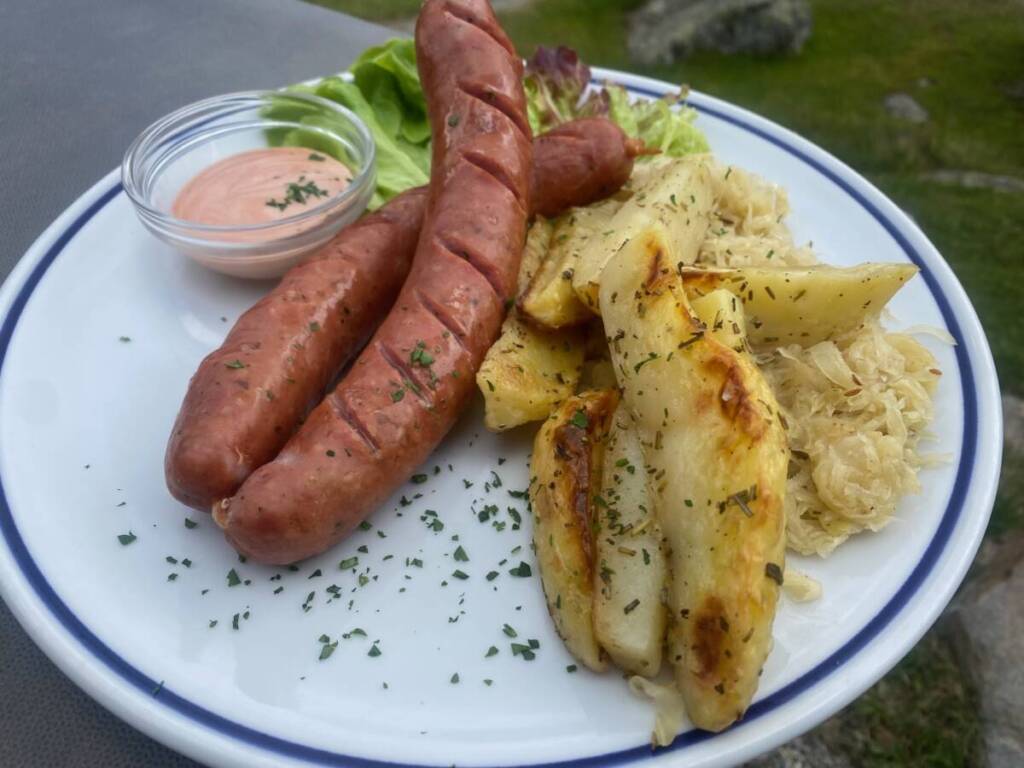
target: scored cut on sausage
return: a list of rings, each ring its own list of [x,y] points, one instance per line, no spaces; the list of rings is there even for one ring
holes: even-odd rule
[[[407,191],[345,229],[314,257],[289,271],[276,288],[241,316],[220,347],[202,361],[189,385],[165,452],[165,480],[173,496],[188,505],[207,512],[215,502],[234,494],[252,472],[275,457],[347,363],[371,335],[393,303],[412,261],[427,203],[427,187]],[[552,217],[573,206],[586,205],[618,190],[630,175],[638,145],[606,118],[589,118],[567,123],[535,139],[530,199],[533,212]]]
[[[263,563],[288,563],[319,553],[343,537],[395,490],[444,438],[473,394],[474,374],[497,333],[513,293],[527,220],[531,145],[521,78],[522,63],[484,0],[426,0],[416,28],[417,59],[427,100],[434,141],[429,205],[411,272],[389,316],[336,389],[318,406],[276,459],[255,471],[234,496],[214,507],[214,517],[237,550]]]

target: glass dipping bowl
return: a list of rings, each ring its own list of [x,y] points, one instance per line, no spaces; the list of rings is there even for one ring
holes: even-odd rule
[[[375,146],[369,130],[355,114],[337,103],[304,92],[254,91],[222,95],[191,104],[164,117],[144,130],[128,148],[122,164],[122,183],[142,223],[159,238],[209,269],[239,277],[259,279],[279,277],[364,212],[375,188]],[[302,147],[334,157],[349,168],[352,178],[347,188],[300,213],[264,223],[241,226],[213,226],[182,220],[171,214],[174,201],[183,186],[205,168],[234,154],[272,146]]]

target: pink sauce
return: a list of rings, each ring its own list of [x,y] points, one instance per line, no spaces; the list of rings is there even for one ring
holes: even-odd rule
[[[203,170],[183,186],[173,203],[172,214],[179,219],[206,225],[223,226],[239,226],[269,223],[301,214],[313,209],[339,194],[351,182],[351,173],[347,167],[325,153],[297,147],[274,147],[247,151],[224,159]],[[296,234],[318,224],[319,216],[308,221],[294,223],[294,232],[283,233],[279,227],[263,232],[247,233],[246,240],[279,238],[284,234]]]

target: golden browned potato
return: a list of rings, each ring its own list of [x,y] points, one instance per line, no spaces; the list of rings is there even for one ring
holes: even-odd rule
[[[903,284],[917,273],[917,267],[910,264],[882,263],[867,263],[849,268],[822,265],[795,267],[683,268],[682,277],[687,295],[693,301],[694,297],[719,289],[726,289],[742,300],[747,322],[750,343],[756,346],[796,344],[810,346],[856,327],[869,317],[876,316]]]
[[[599,313],[599,289],[603,268],[610,258],[634,238],[653,225],[661,225],[678,261],[688,264],[695,262],[705,236],[713,203],[709,155],[691,155],[660,166],[613,215],[603,230],[589,240],[580,253],[572,279],[573,287],[581,302]]]
[[[518,300],[518,307],[525,318],[543,328],[557,329],[584,324],[594,315],[578,298],[573,288],[572,281],[580,252],[590,240],[606,229],[611,218],[622,202],[610,199],[587,207],[572,209],[557,220],[550,238],[550,246],[545,257],[533,274],[532,278]]]
[[[530,225],[525,242],[517,278],[517,293],[522,293],[532,281],[535,275],[547,257],[554,229],[554,222],[538,215]]]
[[[661,530],[655,515],[655,501],[648,485],[644,459],[638,435],[632,424],[632,417],[624,403],[620,403],[611,422],[604,454],[601,490],[597,503],[596,558],[594,605],[594,628],[598,642],[621,669],[648,677],[654,677],[660,669],[665,635],[666,619],[662,596],[666,583],[667,568],[661,544]]]
[[[657,501],[657,517],[670,552],[669,653],[691,720],[700,728],[718,731],[742,716],[756,691],[760,671],[772,645],[771,631],[783,573],[785,537],[783,507],[789,452],[774,396],[750,356],[723,345],[694,316],[663,232],[657,229],[638,233],[607,265],[601,278],[600,304],[613,359],[626,404],[633,415]]]
[[[742,303],[734,294],[724,289],[718,289],[706,294],[690,298],[691,308],[696,318],[704,324],[708,333],[725,346],[738,352],[747,352],[745,319],[743,314]]]
[[[592,613],[595,561],[593,533],[594,513],[594,489],[599,488],[605,435],[618,400],[618,391],[611,389],[584,392],[563,402],[543,424],[535,439],[531,462],[530,498],[533,515],[533,539],[548,607],[557,630],[571,653],[591,670],[600,671],[606,667],[594,632]]]
[[[475,379],[485,399],[485,426],[492,431],[504,431],[531,421],[537,421],[547,417],[555,405],[573,394],[580,376],[584,358],[584,339],[582,331],[571,329],[555,332],[542,331],[523,322],[514,309],[503,323],[500,337],[488,351]]]

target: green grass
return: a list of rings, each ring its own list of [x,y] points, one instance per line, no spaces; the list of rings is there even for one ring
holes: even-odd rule
[[[958,768],[977,764],[980,744],[975,693],[965,681],[947,640],[941,632],[931,632],[888,675],[824,728],[831,732],[829,742],[842,751],[857,768]]]

